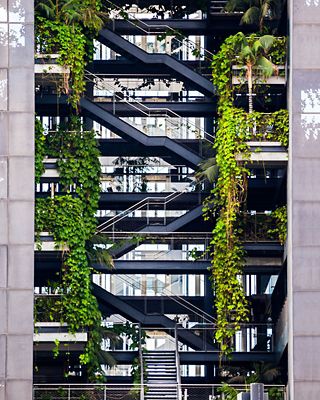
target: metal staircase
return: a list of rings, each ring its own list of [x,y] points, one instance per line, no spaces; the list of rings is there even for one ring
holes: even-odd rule
[[[97,298],[103,315],[109,315],[113,313],[119,313],[125,318],[135,323],[139,323],[143,326],[153,327],[158,329],[165,328],[168,333],[178,338],[183,343],[196,350],[202,350],[204,346],[203,338],[200,337],[190,330],[186,329],[176,330],[176,322],[164,315],[157,314],[149,315],[141,311],[128,302],[125,301],[114,295],[97,284],[92,283],[93,293]],[[217,349],[212,342],[207,344],[207,350],[216,351]],[[189,305],[183,304],[184,307],[189,307],[189,311],[193,306],[190,302]]]
[[[143,354],[143,359],[145,370],[145,380],[146,392],[144,396],[145,400],[177,400],[178,396],[177,383],[178,368],[177,368],[175,351],[149,351]]]
[[[196,90],[210,97],[214,95],[215,91],[212,83],[207,79],[187,66],[181,61],[167,54],[151,54],[134,45],[118,34],[107,29],[104,29],[99,32],[98,40],[103,44],[109,47],[113,50],[129,59],[140,63],[157,65],[159,69],[164,67],[170,71],[172,75],[193,87]]]
[[[135,127],[129,124],[86,98],[82,98],[80,104],[83,111],[94,120],[112,131],[126,140],[140,143],[142,145],[157,148],[161,148],[165,147],[169,155],[175,157],[179,160],[192,168],[196,168],[202,160],[202,158],[188,147],[176,142],[170,138],[165,136],[149,136]]]

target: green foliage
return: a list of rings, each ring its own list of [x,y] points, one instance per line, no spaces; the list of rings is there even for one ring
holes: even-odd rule
[[[94,131],[83,131],[79,118],[73,117],[70,122],[66,127],[60,126],[57,131],[47,136],[48,151],[50,156],[57,158],[57,165],[59,170],[60,182],[66,192],[71,185],[76,184],[75,191],[83,205],[85,219],[88,232],[88,237],[94,234],[96,226],[96,221],[94,215],[98,207],[98,203],[100,194],[100,172],[99,151]]]
[[[50,53],[59,53],[60,57],[56,60],[62,66],[70,69],[70,76],[65,78],[64,83],[64,92],[70,96],[69,99],[70,104],[76,109],[85,87],[84,73],[86,64],[85,58],[86,52],[86,39],[80,26],[67,25],[63,24],[59,21],[54,21],[48,20],[42,17],[37,17],[37,32],[36,39],[43,52]]]
[[[215,338],[220,345],[221,353],[227,355],[231,352],[232,340],[234,334],[240,327],[239,323],[248,321],[248,306],[243,289],[238,277],[242,273],[244,253],[239,237],[239,231],[237,218],[245,192],[247,171],[243,163],[237,162],[236,155],[240,153],[247,154],[247,146],[245,141],[247,129],[243,111],[232,107],[227,107],[221,116],[214,146],[216,150],[216,162],[219,169],[219,176],[212,192],[214,199],[214,207],[219,213],[212,234],[211,244],[213,249],[211,266],[212,282],[215,295],[215,306],[217,317],[217,324]]]
[[[224,395],[224,400],[236,400],[238,395],[239,391],[231,386],[225,383],[224,382],[222,386],[218,388],[218,392]]]
[[[72,334],[76,332],[87,332],[88,340],[84,352],[80,357],[80,363],[87,365],[89,377],[93,380],[97,379],[97,373],[101,372],[100,361],[98,355],[101,350],[102,331],[101,324],[101,316],[96,298],[91,292],[91,268],[87,254],[87,241],[92,238],[96,227],[95,214],[98,204],[100,189],[100,172],[99,153],[93,131],[83,131],[79,120],[73,119],[69,127],[72,131],[59,128],[57,133],[50,134],[47,138],[47,153],[58,158],[58,167],[60,175],[60,180],[67,194],[59,197],[43,199],[37,199],[35,214],[36,235],[39,243],[39,233],[46,230],[51,233],[57,246],[64,248],[63,256],[62,277],[57,290],[60,295],[56,301],[54,310],[59,311],[60,322],[68,324],[68,331]],[[70,186],[75,184],[75,197],[69,193]]]
[[[40,182],[40,179],[45,170],[43,163],[43,161],[45,154],[45,137],[43,133],[43,131],[44,131],[42,126],[41,121],[36,118],[35,121],[35,182],[38,183]]]
[[[269,396],[269,400],[284,400],[284,396],[282,391],[279,389],[275,387],[274,388],[270,388],[268,391]]]
[[[287,237],[287,206],[283,206],[278,208],[274,211],[271,214],[276,223],[276,228],[274,229],[269,230],[268,234],[276,234],[278,237],[281,244],[285,244]]]
[[[243,51],[242,63],[249,57],[250,62],[256,62],[255,56],[260,57],[260,48],[263,49],[263,57],[272,64],[271,51],[275,38],[267,36],[263,37],[258,40],[254,34],[245,39],[243,33],[239,33],[226,39],[218,53],[213,57],[212,68],[213,82],[219,94],[218,111],[219,117],[214,147],[216,156],[208,164],[210,176],[214,175],[215,185],[212,191],[212,196],[205,201],[203,210],[205,219],[209,219],[213,213],[215,220],[215,226],[213,230],[211,243],[212,253],[211,272],[212,284],[215,296],[215,308],[217,319],[215,338],[220,345],[221,357],[230,355],[232,348],[232,340],[235,333],[240,327],[240,323],[248,321],[249,317],[248,303],[239,277],[242,273],[244,262],[244,253],[241,237],[242,230],[240,224],[239,215],[246,197],[248,171],[245,165],[249,162],[250,156],[247,141],[254,140],[279,140],[285,146],[288,142],[288,114],[286,110],[281,110],[273,114],[264,114],[255,112],[247,113],[243,110],[233,107],[232,65],[242,61],[238,56],[239,51]],[[240,153],[242,157],[242,162],[237,161]],[[216,180],[216,171],[219,175]]]
[[[285,2],[282,0],[228,0],[228,1],[224,9],[229,12],[239,12],[243,13],[240,24],[246,24],[253,25],[257,28],[262,32],[268,30],[270,25],[272,25],[272,21],[277,23],[280,20],[283,9]],[[268,21],[267,27],[265,22]]]
[[[64,92],[69,95],[69,102],[73,108],[77,109],[80,98],[85,88],[84,74],[87,63],[92,59],[93,53],[93,49],[92,40],[103,26],[104,22],[107,18],[107,14],[101,11],[101,0],[61,0],[58,2],[51,0],[36,1],[35,27],[36,35],[36,47],[43,53],[58,53],[60,56],[57,62],[61,65],[70,69],[70,74],[65,76],[63,88]]]

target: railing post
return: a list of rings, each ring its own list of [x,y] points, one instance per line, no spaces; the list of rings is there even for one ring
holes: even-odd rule
[[[180,371],[180,365],[179,352],[178,335],[178,331],[177,322],[175,325],[175,348],[176,362],[177,380],[177,398],[178,400],[182,400],[181,378]]]
[[[143,359],[142,344],[141,342],[142,340],[141,325],[140,322],[138,326],[139,332],[139,350],[140,368],[140,400],[144,400],[144,364]]]
[[[106,395],[106,385],[104,385],[104,400],[106,400],[107,396]]]

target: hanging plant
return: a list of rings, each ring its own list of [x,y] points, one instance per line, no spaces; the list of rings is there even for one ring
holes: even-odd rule
[[[51,0],[36,1],[35,10],[35,35],[36,49],[41,52],[49,54],[58,52],[59,56],[57,60],[58,64],[70,70],[70,75],[65,77],[62,89],[64,93],[68,95],[68,101],[74,109],[77,109],[81,97],[85,89],[85,68],[88,62],[91,61],[94,53],[93,40],[103,26],[107,18],[107,14],[101,10],[102,6],[100,0],[61,0],[58,2]]]
[[[35,121],[35,183],[39,183],[42,175],[45,171],[44,164],[43,166],[43,161],[45,154],[45,139],[44,130],[43,128],[40,120],[36,118]]]
[[[63,247],[61,277],[57,290],[60,295],[55,304],[54,314],[60,314],[60,322],[67,324],[69,333],[86,332],[88,336],[87,342],[84,352],[80,357],[80,363],[87,366],[89,376],[92,381],[102,378],[101,362],[102,358],[101,344],[104,332],[101,326],[101,315],[96,298],[91,291],[91,279],[92,269],[89,261],[92,257],[88,252],[88,243],[94,234],[96,226],[95,214],[97,209],[100,191],[100,173],[99,152],[93,131],[84,131],[78,118],[73,118],[68,126],[64,128],[60,127],[56,133],[50,133],[46,138],[46,154],[58,158],[57,162],[61,184],[67,194],[48,199],[37,199],[35,214],[36,237],[40,240],[40,232],[46,231],[52,234],[57,247]],[[75,191],[70,193],[70,186],[75,186]]]

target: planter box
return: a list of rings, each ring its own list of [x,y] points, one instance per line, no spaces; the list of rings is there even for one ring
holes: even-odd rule
[[[277,66],[278,70],[278,75],[274,75],[269,78],[266,79],[258,76],[253,76],[253,80],[254,84],[280,85],[285,85],[286,83],[286,77],[285,72],[286,70],[284,65],[279,65],[281,66]],[[246,84],[247,81],[244,76],[240,76],[240,72],[245,70],[243,69],[245,68],[238,66],[234,65],[233,67],[232,65],[232,84],[237,85],[242,84]]]

